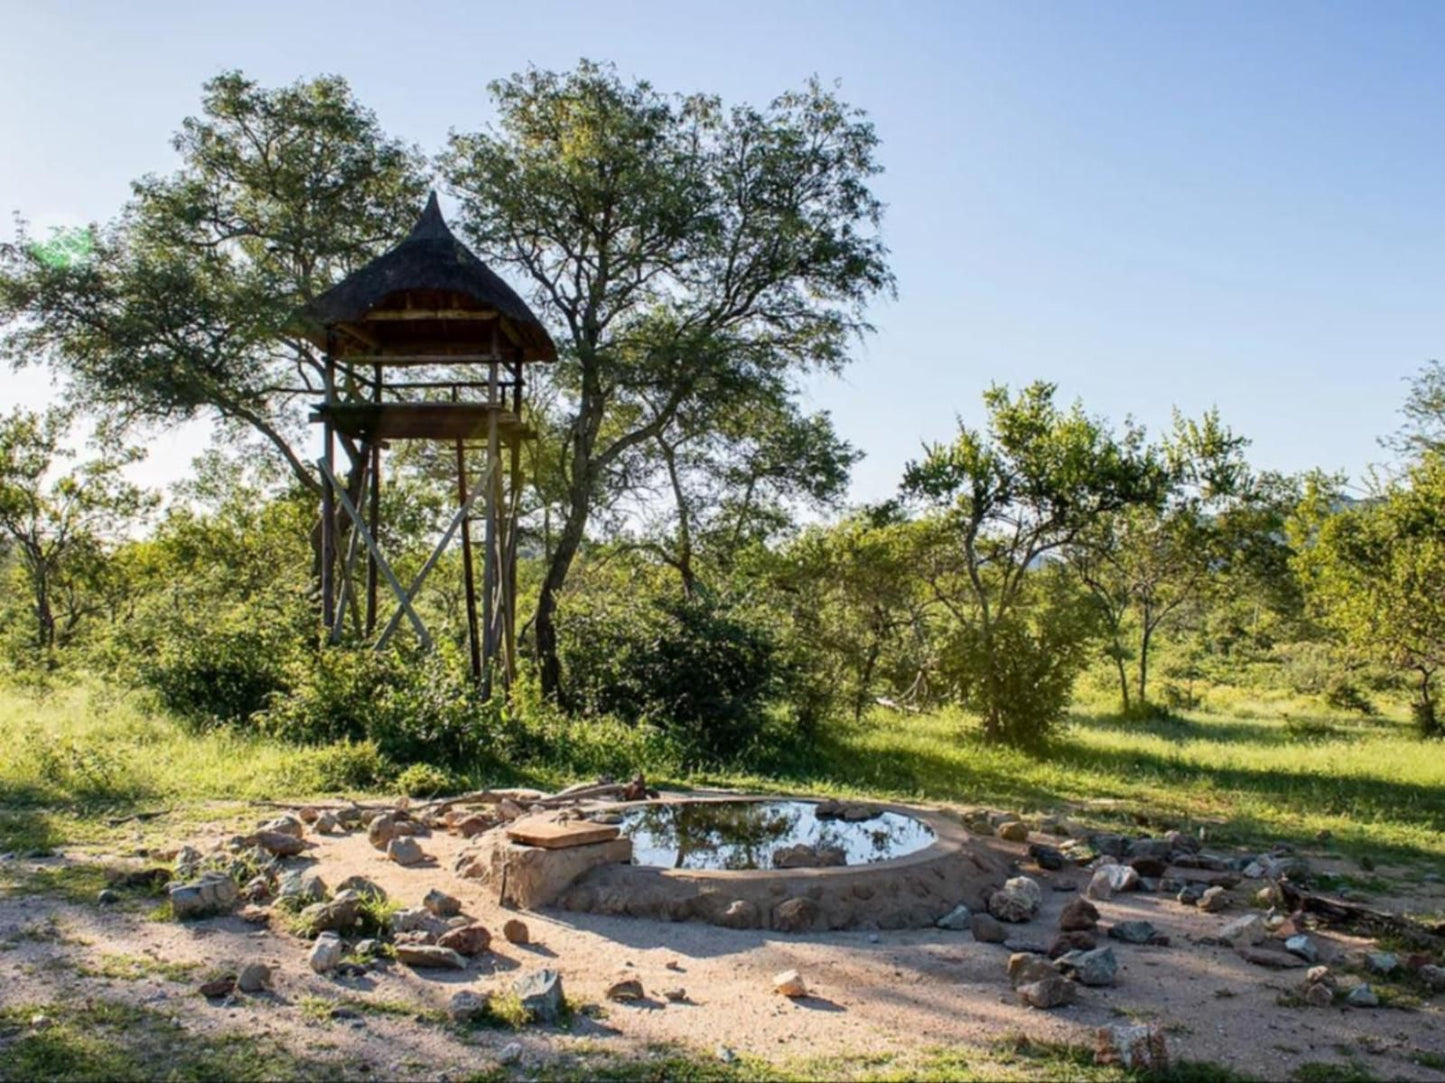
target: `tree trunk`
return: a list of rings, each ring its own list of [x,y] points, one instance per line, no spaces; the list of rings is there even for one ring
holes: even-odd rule
[[[1141,636],[1139,660],[1138,689],[1137,703],[1142,711],[1148,705],[1147,693],[1149,654],[1152,630],[1146,618]]]
[[[544,697],[561,703],[563,692],[555,620],[557,597],[565,582],[572,563],[581,545],[590,508],[590,494],[584,481],[574,480],[569,509],[556,543],[539,593],[534,622],[534,631],[541,690]]]
[[[1131,706],[1130,681],[1125,667],[1122,646],[1116,638],[1114,642],[1114,649],[1113,654],[1118,677],[1122,703],[1122,713],[1127,716],[1130,712]]]

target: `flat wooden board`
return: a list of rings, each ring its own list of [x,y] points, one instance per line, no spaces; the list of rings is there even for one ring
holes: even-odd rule
[[[558,822],[534,817],[517,820],[505,830],[508,838],[519,843],[551,849],[567,848],[611,841],[620,835],[620,827],[581,821]]]

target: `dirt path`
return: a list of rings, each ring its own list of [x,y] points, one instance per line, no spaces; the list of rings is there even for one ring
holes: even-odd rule
[[[677,1044],[708,1057],[720,1046],[782,1064],[826,1056],[916,1054],[921,1047],[984,1046],[1018,1032],[1040,1040],[1088,1044],[1096,1027],[1132,1019],[1165,1025],[1177,1057],[1219,1063],[1253,1076],[1281,1080],[1305,1063],[1355,1061],[1384,1078],[1445,1079],[1417,1060],[1445,1065],[1441,1007],[1428,1000],[1409,1010],[1287,1007],[1278,1002],[1298,985],[1302,971],[1273,972],[1246,963],[1229,949],[1192,944],[1242,911],[1209,915],[1163,895],[1131,894],[1098,904],[1104,923],[1145,918],[1173,940],[1169,948],[1109,942],[1122,965],[1117,986],[1082,990],[1078,1004],[1046,1013],[1018,1006],[1004,974],[1008,948],[975,942],[969,933],[934,930],[791,935],[568,913],[524,914],[535,944],[521,948],[500,940],[465,972],[416,972],[395,963],[357,978],[326,978],[308,970],[306,943],[279,929],[255,928],[234,916],[187,923],[151,921],[141,909],[68,904],[43,896],[0,900],[0,1005],[39,1004],[97,995],[171,1012],[197,1034],[240,1033],[345,1060],[349,1071],[377,1078],[444,1078],[495,1067],[509,1045],[521,1043],[517,1071],[537,1072],[552,1058],[602,1053],[638,1058],[660,1043]],[[435,886],[462,899],[464,911],[496,932],[507,917],[476,885],[449,873],[461,840],[439,833],[421,840],[436,867],[404,869],[388,861],[358,834],[316,840],[314,869],[332,886],[351,874],[365,874],[409,907]],[[576,1018],[568,1031],[538,1028],[457,1031],[434,1021],[455,991],[502,991],[519,973],[544,966],[560,971],[570,998],[602,1009]],[[273,993],[209,1003],[195,991],[207,972],[255,961],[272,966]],[[1039,919],[1010,929],[1020,939],[1048,943],[1072,890],[1047,890]],[[1087,872],[1039,873],[1024,856],[1025,845],[988,840],[1042,884],[1073,889],[1083,885]],[[801,971],[815,995],[794,1002],[771,992],[769,976],[788,967]],[[649,996],[635,1006],[609,1003],[604,990],[623,973],[640,979]],[[1367,942],[1317,934],[1327,959],[1367,946]],[[327,1018],[327,1002],[357,1001],[356,1018]],[[182,982],[155,972],[161,963],[195,965]],[[136,978],[93,976],[122,966],[119,957],[155,961],[129,965]],[[662,991],[685,988],[686,1003],[668,1003]]]

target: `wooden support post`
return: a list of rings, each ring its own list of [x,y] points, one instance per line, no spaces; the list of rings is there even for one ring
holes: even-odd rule
[[[374,441],[371,446],[371,485],[368,510],[370,531],[374,538],[378,532],[380,512],[381,462],[380,441]],[[377,614],[378,571],[375,559],[368,553],[366,596],[365,635],[370,636],[375,630]],[[382,366],[376,363],[373,367],[372,401],[378,404],[382,401]]]
[[[498,487],[500,482],[498,446],[497,413],[502,405],[498,395],[498,364],[494,361],[490,364],[488,398],[493,407],[488,417],[487,466],[487,496],[485,508],[483,615],[483,694],[491,694],[491,673],[497,650],[495,622],[497,610],[496,588],[498,583],[497,522]]]
[[[482,647],[479,637],[475,582],[471,543],[470,518],[463,518],[461,526],[461,541],[466,611],[471,669],[473,681],[480,684],[483,677]],[[459,503],[464,503],[467,496],[465,449],[463,440],[458,438],[455,443],[458,495]],[[453,387],[452,400],[457,401],[457,390]]]
[[[354,524],[349,534],[346,556],[342,564],[342,588],[339,595],[336,617],[330,635],[330,641],[334,644],[340,642],[349,601],[352,611],[353,623],[356,623],[356,605],[354,601],[353,572],[358,551],[361,532]],[[371,458],[369,447],[364,446],[357,460],[357,470],[355,503],[359,504],[364,500],[368,483],[368,468]]]
[[[335,537],[336,517],[335,513],[336,487],[334,477],[334,428],[328,412],[323,428],[323,450],[321,566],[322,618],[324,628],[329,636],[335,630]],[[324,363],[324,397],[328,407],[335,405],[335,366],[333,358],[334,339],[328,334],[328,348]]]

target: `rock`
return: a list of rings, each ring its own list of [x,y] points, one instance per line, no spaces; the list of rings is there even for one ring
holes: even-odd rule
[[[277,856],[294,856],[303,852],[308,846],[301,837],[286,833],[268,830],[260,830],[254,837],[255,844],[270,854]]]
[[[1006,931],[998,920],[987,914],[973,914],[970,919],[970,929],[975,940],[979,942],[990,943],[1002,943],[1007,937]]]
[[[613,982],[606,991],[606,998],[615,1001],[624,1002],[641,1000],[645,998],[645,992],[641,982],[633,977]]]
[[[318,973],[326,973],[336,968],[343,958],[345,951],[341,938],[334,932],[327,931],[320,934],[314,943],[308,959],[311,969]]]
[[[256,905],[247,905],[237,912],[239,918],[249,924],[260,925],[269,924],[270,908]]]
[[[454,928],[441,935],[437,942],[439,946],[455,951],[461,955],[471,957],[481,954],[489,950],[491,939],[490,931],[480,924],[470,924],[458,928]]]
[[[1072,982],[1056,974],[1036,982],[1019,986],[1016,990],[1020,1002],[1031,1008],[1046,1010],[1074,1003],[1077,996],[1077,986]]]
[[[1432,964],[1426,964],[1419,967],[1416,971],[1418,978],[1431,990],[1437,992],[1445,990],[1445,967]]]
[[[316,833],[323,835],[331,835],[341,830],[341,823],[331,812],[325,812],[320,815],[314,823],[313,828]]]
[[[1003,887],[989,896],[988,907],[990,914],[1001,921],[1016,923],[1026,922],[1036,915],[1042,903],[1042,892],[1038,884],[1029,877],[1012,877],[1004,883]]]
[[[437,933],[430,929],[416,929],[395,934],[395,943],[416,946],[432,945],[437,943]]]
[[[1388,975],[1394,972],[1399,966],[1399,959],[1395,954],[1388,952],[1367,952],[1364,957],[1365,966],[1372,972],[1383,975]]]
[[[1007,973],[1012,985],[1016,988],[1021,985],[1028,984],[1045,979],[1058,973],[1043,954],[1016,952],[1009,957],[1007,964]]]
[[[937,928],[953,931],[962,931],[968,928],[971,920],[971,911],[967,905],[959,904],[935,922]]]
[[[1334,990],[1328,985],[1324,983],[1308,984],[1303,993],[1303,998],[1306,1003],[1315,1007],[1329,1007],[1334,1001]]]
[[[262,825],[261,830],[290,835],[298,839],[303,838],[306,821],[293,813],[286,813]]]
[[[1286,938],[1284,946],[1286,951],[1302,959],[1311,964],[1318,962],[1319,958],[1319,950],[1314,941],[1307,935],[1300,934]]]
[[[1167,838],[1143,837],[1130,840],[1127,845],[1123,857],[1127,860],[1146,858],[1167,861],[1175,848],[1174,844]]]
[[[252,963],[241,968],[236,981],[236,986],[242,992],[252,994],[263,991],[269,983],[271,974],[270,968],[266,964]]]
[[[201,985],[199,990],[201,995],[209,999],[218,999],[228,996],[234,991],[236,983],[234,978],[226,977],[207,982]]]
[[[1070,900],[1061,911],[1058,924],[1062,931],[1092,931],[1097,927],[1099,913],[1096,907],[1086,899],[1081,897]]]
[[[357,942],[354,949],[354,953],[359,956],[366,958],[376,956],[379,952],[381,948],[381,941],[373,938],[366,938]]]
[[[1236,947],[1236,952],[1240,957],[1253,964],[1274,969],[1288,969],[1304,967],[1306,963],[1297,956],[1265,946]]]
[[[878,806],[872,805],[851,804],[844,807],[840,817],[847,822],[861,822],[875,818],[883,811]]]
[[[1051,943],[1046,951],[1050,959],[1056,959],[1072,951],[1089,951],[1097,947],[1097,941],[1093,932],[1082,930],[1061,932]]]
[[[1086,896],[1093,899],[1108,901],[1117,893],[1136,889],[1138,885],[1139,875],[1131,866],[1114,864],[1098,867],[1085,890]]]
[[[1074,978],[1082,984],[1089,986],[1104,986],[1114,984],[1119,964],[1110,947],[1103,947],[1087,951],[1078,951],[1067,953],[1054,961],[1054,966],[1061,972]]]
[[[514,1064],[522,1061],[525,1051],[523,1045],[519,1042],[514,1041],[504,1045],[498,1054],[498,1061],[503,1064]]]
[[[119,893],[109,888],[101,890],[97,896],[97,904],[103,906],[109,906],[118,904],[121,900]]]
[[[386,852],[389,859],[403,866],[414,866],[425,860],[426,856],[414,838],[400,835],[391,839],[386,848]]]
[[[1167,1073],[1170,1067],[1170,1055],[1164,1030],[1157,1024],[1125,1025],[1102,1026],[1095,1033],[1095,1059],[1097,1064],[1116,1066],[1131,1074],[1152,1075]]]
[[[780,903],[774,908],[772,924],[774,929],[783,932],[797,932],[809,930],[814,927],[818,920],[820,911],[817,903],[809,898],[800,896],[787,899]]]
[[[1132,944],[1147,944],[1157,935],[1157,930],[1149,921],[1135,920],[1116,923],[1108,929],[1107,934],[1109,938]]]
[[[423,907],[436,916],[446,918],[459,914],[461,910],[461,901],[435,888],[428,891],[423,900]]]
[[[1053,846],[1036,843],[1029,847],[1029,855],[1040,869],[1051,871],[1057,871],[1065,868],[1066,858],[1062,851]]]
[[[350,891],[362,896],[382,901],[387,900],[387,894],[381,886],[363,876],[354,875],[342,881],[337,887],[338,893]]]
[[[509,798],[504,798],[497,804],[497,813],[503,821],[510,822],[520,818],[526,814],[526,809]]]
[[[1089,836],[1088,841],[1098,853],[1121,859],[1125,856],[1132,841],[1124,835],[1106,833],[1097,833]]]
[[[398,942],[395,948],[398,961],[415,969],[466,969],[466,960],[458,952],[448,947],[428,944],[409,944]]]
[[[385,851],[392,840],[399,834],[396,828],[396,820],[393,814],[388,813],[373,817],[368,826],[368,839],[374,848]]]
[[[168,893],[173,915],[177,918],[195,917],[223,911],[230,908],[238,899],[239,891],[234,880],[221,873],[206,873],[198,881],[171,887]]]
[[[1380,1002],[1378,996],[1368,983],[1361,983],[1350,990],[1345,997],[1345,1001],[1349,1006],[1364,1008],[1378,1007]]]
[[[325,900],[328,893],[326,884],[320,876],[312,872],[297,869],[283,873],[278,882],[277,897],[283,899],[296,899],[317,902]]]
[[[521,945],[530,944],[530,933],[527,925],[519,919],[512,918],[504,923],[502,931],[504,938],[510,943]]]
[[[407,933],[422,930],[430,930],[434,922],[433,915],[421,908],[408,908],[392,914],[390,924],[394,933]]]
[[[716,920],[716,924],[729,928],[740,929],[750,929],[757,928],[761,922],[757,907],[751,902],[744,900],[734,900]]]
[[[1221,927],[1217,934],[1218,938],[1231,946],[1244,945],[1258,945],[1265,940],[1267,933],[1263,919],[1258,914],[1247,914],[1227,922]]]
[[[474,814],[457,821],[454,826],[454,830],[464,838],[472,838],[483,833],[492,827],[493,823],[489,818]]]
[[[773,866],[777,868],[837,867],[846,865],[846,853],[841,847],[813,846],[802,843],[776,850],[773,855]]]
[[[338,893],[330,902],[313,904],[304,908],[299,916],[312,928],[318,931],[346,931],[352,929],[356,924],[363,898],[351,890]]]
[[[1229,906],[1230,900],[1226,889],[1220,886],[1214,886],[1206,889],[1199,898],[1197,906],[1206,912],[1214,913],[1222,911]]]
[[[550,969],[542,969],[522,976],[513,983],[513,990],[521,1000],[523,1008],[532,1019],[545,1023],[555,1023],[561,1014],[564,1006],[564,993],[561,975]]]
[[[777,993],[790,998],[799,998],[808,996],[808,991],[805,981],[797,970],[786,970],[774,975],[772,981],[773,987]]]
[[[684,1003],[687,999],[686,991],[681,987],[665,990],[663,993],[664,998],[670,1002],[677,1003]]]
[[[447,1010],[449,1018],[454,1022],[461,1023],[472,1021],[481,1017],[486,1013],[487,1003],[485,999],[473,992],[467,990],[463,990],[454,994],[449,1000]]]
[[[194,847],[187,845],[182,847],[176,852],[173,862],[174,868],[177,876],[184,879],[194,876],[203,859],[203,855]]]
[[[315,824],[321,815],[321,811],[314,807],[306,806],[299,810],[297,814],[298,818],[305,824]]]
[[[1013,820],[996,826],[997,835],[1007,841],[1018,842],[1026,842],[1030,833],[1026,824],[1021,821]]]
[[[1168,863],[1165,859],[1149,856],[1128,858],[1128,866],[1134,869],[1141,878],[1156,879],[1164,876],[1168,868]]]
[[[1182,905],[1191,906],[1197,906],[1206,889],[1206,885],[1196,882],[1188,882],[1181,888],[1176,897],[1178,902]]]

